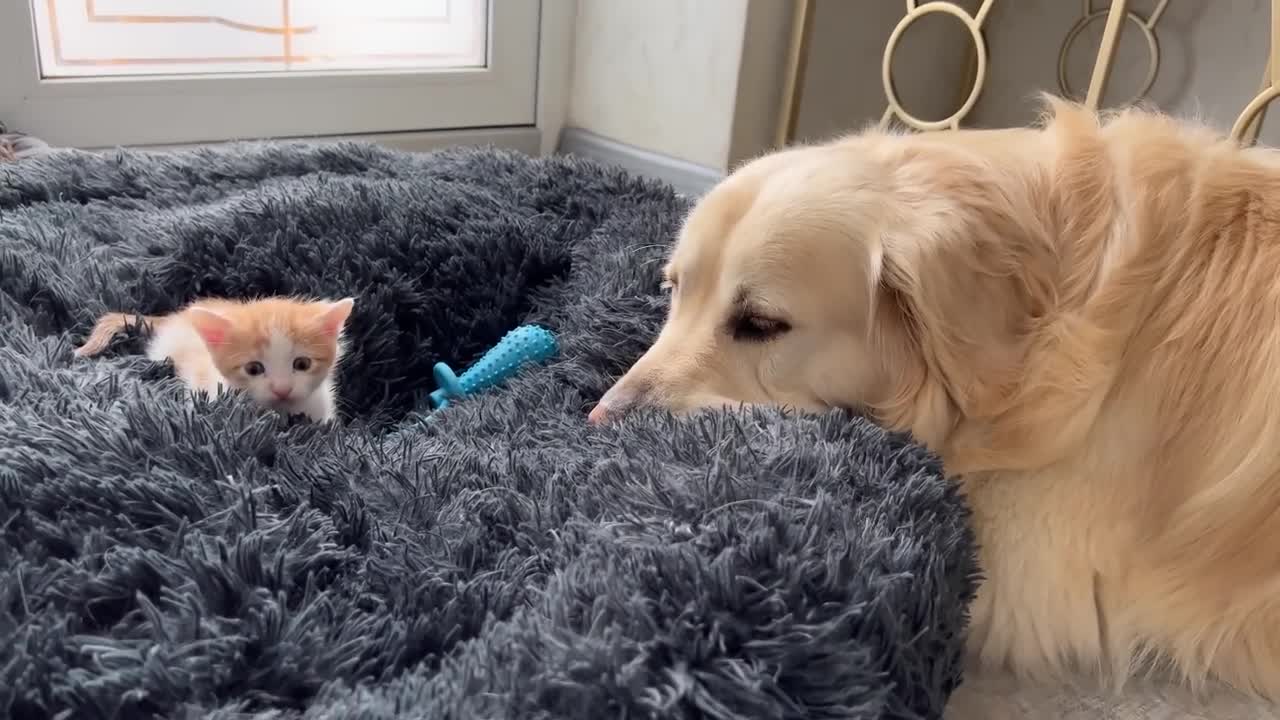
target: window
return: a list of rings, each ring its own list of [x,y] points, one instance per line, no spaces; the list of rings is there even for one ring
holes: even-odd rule
[[[487,16],[485,0],[363,0],[359,2],[326,0],[36,0],[34,17],[42,78],[180,74],[209,74],[330,70],[450,68],[484,68],[485,60]]]
[[[533,125],[540,2],[527,0],[6,0],[0,3],[0,63],[12,69],[0,74],[0,119],[56,143],[83,146],[196,142],[212,140]]]

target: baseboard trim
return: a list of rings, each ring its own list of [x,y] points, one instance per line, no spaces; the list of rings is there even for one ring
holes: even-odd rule
[[[724,173],[711,168],[681,160],[616,141],[580,128],[568,127],[561,132],[558,148],[559,153],[581,156],[606,164],[618,166],[636,174],[662,180],[673,186],[678,192],[692,196],[700,196],[724,178]]]
[[[534,156],[539,155],[541,135],[537,128],[528,126],[518,127],[482,128],[455,130],[396,132],[276,138],[270,138],[276,141],[302,141],[315,143],[360,142],[373,142],[393,149],[411,152],[427,152],[453,146],[491,146],[519,151]],[[229,141],[213,141],[181,144],[135,145],[130,147],[146,150],[178,150],[221,145]],[[115,148],[85,148],[91,150],[111,150]]]

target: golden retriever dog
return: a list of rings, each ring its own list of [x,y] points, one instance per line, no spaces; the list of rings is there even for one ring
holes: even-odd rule
[[[687,218],[664,271],[671,296],[668,319],[654,344],[599,402],[590,420],[607,422],[640,404],[681,412],[707,406],[766,404],[804,409],[857,408],[891,429],[909,431],[939,455],[972,504],[984,579],[972,609],[970,649],[979,660],[1037,678],[1080,669],[1117,681],[1155,666],[1171,667],[1194,685],[1211,677],[1280,700],[1280,152],[1239,147],[1204,128],[1136,109],[1102,118],[1052,98],[1044,121],[1033,128],[906,135],[870,131],[823,145],[784,150],[744,165],[703,198]]]

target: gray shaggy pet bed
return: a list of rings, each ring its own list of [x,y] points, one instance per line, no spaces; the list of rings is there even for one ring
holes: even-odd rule
[[[668,188],[572,158],[532,159],[513,153],[470,149],[411,156],[363,145],[263,145],[176,153],[56,151],[0,166],[0,713],[9,718],[937,718],[958,680],[962,638],[975,569],[965,507],[933,458],[909,442],[844,413],[797,417],[773,410],[707,412],[681,418],[649,411],[608,429],[587,426],[584,412],[657,332],[665,310],[657,271],[688,204]],[[102,359],[76,360],[71,352],[99,312],[165,313],[198,296],[243,297],[282,293],[357,297],[340,384],[343,422],[330,428],[277,417],[235,396],[191,405],[168,365],[146,362],[139,337],[122,337]],[[563,344],[559,359],[437,414],[424,412],[434,361],[466,365],[512,327],[531,320],[554,328]]]

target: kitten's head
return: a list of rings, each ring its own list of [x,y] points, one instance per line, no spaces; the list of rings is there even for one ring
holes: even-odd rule
[[[288,298],[268,298],[244,302],[201,302],[187,308],[185,315],[204,341],[217,368],[233,387],[249,394],[255,401],[286,413],[301,412],[303,403],[320,390],[340,359],[343,350],[341,340],[343,328],[353,308],[354,300],[350,298],[337,301],[307,301]]]

